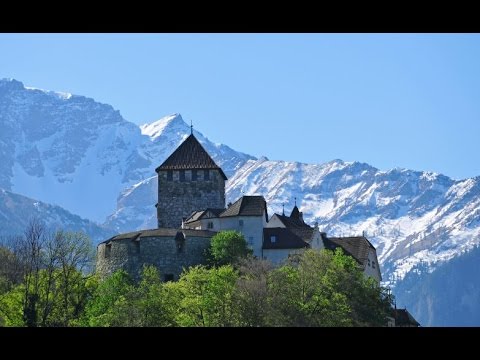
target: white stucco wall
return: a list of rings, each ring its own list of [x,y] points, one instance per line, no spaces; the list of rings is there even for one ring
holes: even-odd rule
[[[243,234],[247,242],[253,251],[254,255],[260,258],[262,257],[263,231],[263,227],[267,224],[264,216],[237,216],[233,217],[219,218],[219,229],[213,231],[231,230],[235,230]],[[243,226],[240,226],[240,220],[243,220]]]
[[[303,249],[264,249],[263,251],[263,255],[264,259],[270,260],[274,265],[280,265],[287,260],[289,255],[292,254],[300,254],[305,250]]]
[[[319,227],[315,227],[313,233],[311,242],[309,242],[310,244],[311,249],[319,250],[325,248],[324,245],[323,241],[321,237],[321,234],[318,228]]]
[[[274,214],[270,219],[268,223],[265,227],[272,228],[280,227],[281,228],[285,228],[285,226],[278,217]]]
[[[209,218],[205,219],[201,219],[199,222],[201,223],[201,230],[207,230],[216,231],[220,231],[220,219],[218,218]],[[208,223],[211,222],[213,223],[213,228],[208,228]]]
[[[265,216],[236,216],[234,217],[212,218],[199,220],[200,227],[198,225],[194,228],[205,230],[217,231],[235,230],[243,234],[247,242],[253,251],[255,256],[262,258],[263,228],[266,227],[267,223]],[[213,222],[213,228],[208,228],[208,223]],[[240,226],[240,220],[243,220],[243,226]]]

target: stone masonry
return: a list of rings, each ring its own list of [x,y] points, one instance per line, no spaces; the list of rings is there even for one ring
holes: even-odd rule
[[[187,218],[195,211],[210,208],[221,209],[225,208],[225,182],[227,178],[223,171],[212,159],[192,133],[156,170],[158,177],[158,200],[157,207],[158,229],[144,230],[117,235],[97,245],[97,256],[96,271],[101,277],[105,277],[117,270],[123,269],[138,281],[144,265],[153,265],[158,268],[164,281],[177,280],[184,269],[206,263],[206,251],[210,245],[210,241],[215,232],[206,230],[182,229],[182,220]]]
[[[188,218],[193,211],[209,208],[225,208],[225,180],[219,171],[215,169],[200,170],[196,170],[197,176],[196,180],[192,180],[192,170],[162,170],[158,171],[158,194],[157,215],[159,228],[181,228],[182,218]],[[180,179],[180,171],[184,171],[185,179]],[[168,171],[171,171],[172,176],[171,180],[168,179]],[[205,172],[208,172],[208,179],[205,179]]]
[[[137,281],[140,277],[143,265],[155,265],[159,270],[163,281],[177,280],[185,268],[206,263],[206,251],[210,244],[210,239],[216,232],[201,230],[194,230],[156,229],[119,235],[99,244],[97,248],[97,256],[96,271],[102,278],[107,276],[119,269],[123,269]]]

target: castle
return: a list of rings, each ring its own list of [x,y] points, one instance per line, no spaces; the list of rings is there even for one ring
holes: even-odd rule
[[[117,235],[99,244],[97,248],[96,271],[103,277],[119,269],[124,269],[137,279],[144,264],[152,264],[158,268],[165,281],[178,279],[184,268],[206,263],[205,255],[211,239],[219,230],[236,230],[242,233],[256,257],[270,260],[273,264],[279,264],[292,255],[300,253],[309,248],[316,249],[333,249],[340,247],[356,260],[366,275],[381,282],[381,275],[375,248],[365,237],[328,237],[315,226],[310,226],[304,222],[303,215],[295,204],[290,216],[275,214],[269,219],[266,200],[261,196],[243,196],[232,204],[225,205],[225,184],[227,177],[194,136],[193,132],[184,141],[156,170],[158,176],[157,229],[136,231]]]

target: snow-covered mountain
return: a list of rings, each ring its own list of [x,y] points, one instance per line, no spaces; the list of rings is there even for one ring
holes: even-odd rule
[[[281,213],[283,203],[287,212],[294,206],[295,199],[306,220],[312,224],[317,222],[322,230],[331,235],[345,236],[366,234],[377,248],[385,283],[393,285],[418,264],[427,262],[432,270],[438,262],[448,260],[480,243],[480,177],[458,181],[439,174],[401,169],[382,171],[364,163],[336,160],[323,164],[304,164],[296,162],[272,161],[263,158],[248,161],[227,181],[227,202],[232,202],[244,195],[262,195],[266,198],[270,214]],[[156,200],[156,178],[152,177],[125,191],[118,199],[118,210],[106,224],[121,231],[155,227],[154,204]]]
[[[376,246],[385,283],[402,290],[400,299],[416,309],[423,309],[431,305],[418,302],[413,296],[426,291],[422,284],[431,278],[436,279],[435,269],[458,268],[458,261],[480,242],[480,177],[457,181],[440,174],[402,169],[383,171],[364,163],[335,160],[322,164],[304,164],[296,162],[271,161],[263,157],[259,159],[236,151],[225,145],[213,143],[196,130],[196,136],[229,178],[227,185],[227,202],[234,202],[239,196],[257,194],[265,196],[269,207],[269,214],[281,212],[283,203],[288,214],[296,201],[306,220],[312,224],[316,222],[329,235],[366,235]],[[45,202],[57,205],[119,232],[156,227],[157,181],[154,170],[190,134],[190,128],[179,114],[170,115],[152,123],[139,126],[127,121],[110,106],[85,97],[30,88],[15,80],[0,80],[0,187]],[[24,220],[9,214],[0,226],[8,227]],[[42,203],[32,200],[21,202],[25,211]],[[428,324],[441,323],[437,314],[428,317]],[[8,202],[13,195],[5,191],[1,201]],[[459,271],[451,281],[462,281]],[[0,205],[0,217],[8,210]],[[59,213],[65,210],[54,207]]]
[[[190,129],[178,113],[141,127],[125,120],[112,106],[99,103],[87,97],[25,87],[21,82],[11,79],[2,79],[0,83],[0,166],[0,187],[46,202],[58,205],[72,212],[102,223],[108,215],[114,213],[117,196],[126,188],[154,175],[154,170],[185,137]],[[224,169],[230,175],[247,160],[253,157],[235,151],[224,145],[214,144],[196,131],[196,136]]]
[[[407,274],[404,279],[398,282],[395,288],[397,303],[407,307],[411,313],[415,314],[416,319],[424,326],[479,326],[480,322],[480,279],[479,275],[480,247],[476,246],[473,250],[461,254],[449,261],[443,262],[432,272],[427,264],[420,264]]]
[[[461,253],[471,249],[480,242],[480,177],[457,181],[443,175],[397,168],[387,171],[381,171],[365,163],[336,160],[320,165],[261,160],[249,161],[228,181],[228,200],[232,201],[243,194],[264,194],[271,212],[281,212],[283,202],[287,209],[292,209],[295,196],[300,209],[311,224],[318,222],[320,229],[331,235],[345,236],[366,234],[376,247],[385,283],[392,285],[419,263],[428,263],[431,270],[440,261],[446,261]]]
[[[30,220],[35,218],[39,219],[45,224],[47,228],[52,230],[61,229],[65,231],[81,231],[89,235],[95,244],[113,235],[113,231],[100,226],[88,220],[82,218],[67,211],[60,207],[44,203],[24,196],[0,189],[0,236],[13,235],[19,235],[23,234]]]

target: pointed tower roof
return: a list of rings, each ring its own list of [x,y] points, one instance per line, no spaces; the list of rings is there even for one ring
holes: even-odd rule
[[[295,205],[291,213],[290,218],[295,219],[301,220],[300,219],[300,213],[298,207]]]
[[[227,178],[223,171],[213,160],[207,152],[192,133],[185,140],[160,166],[155,169],[156,172],[163,170],[212,169],[218,170],[226,181]]]

